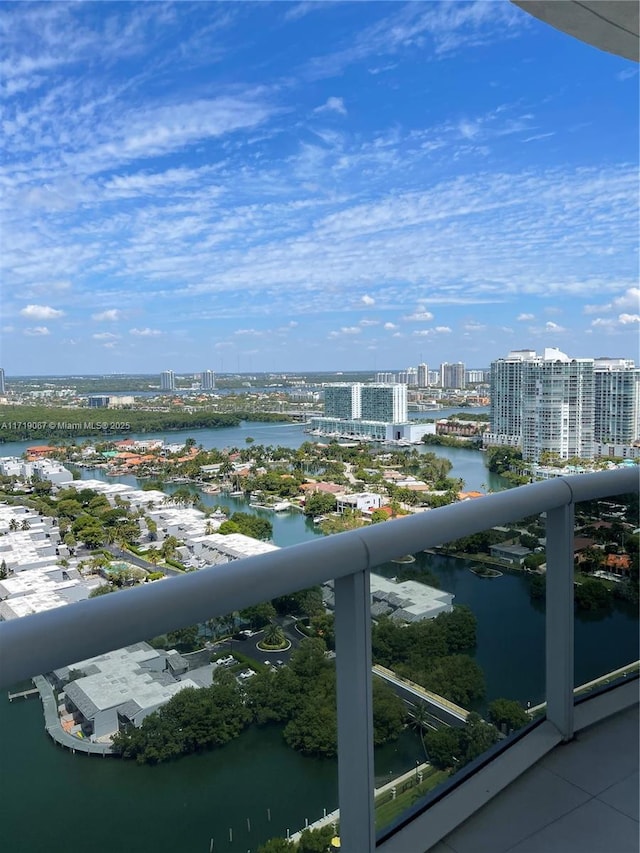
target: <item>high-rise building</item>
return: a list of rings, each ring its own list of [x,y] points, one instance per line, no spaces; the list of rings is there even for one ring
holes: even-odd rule
[[[485,383],[487,380],[487,371],[483,369],[471,369],[467,370],[465,376],[467,385],[473,385]]]
[[[410,386],[416,386],[418,381],[417,378],[417,369],[410,367],[403,371],[399,372],[397,376],[397,383],[404,384]]]
[[[216,389],[215,380],[215,373],[211,370],[206,370],[201,373],[200,382],[202,390],[209,391]]]
[[[175,390],[175,373],[171,370],[165,370],[160,375],[160,389],[163,391],[171,391]]]
[[[336,383],[325,387],[324,398],[324,409],[325,417],[329,417],[343,419],[359,419],[361,416],[361,401],[360,390],[362,387],[361,383]]]
[[[594,365],[595,387],[594,411],[595,415],[594,436],[597,442],[615,445],[630,445],[640,437],[640,368],[635,367],[633,360],[617,358],[597,358]]]
[[[4,369],[0,367],[0,394],[5,394],[6,392],[5,376]]]
[[[361,401],[361,412],[359,416],[362,420],[392,423],[402,423],[408,420],[408,411],[407,388],[406,384],[381,384],[362,385],[360,393]]]
[[[465,386],[465,366],[463,362],[453,363],[442,363],[440,366],[440,384],[441,388],[456,389],[463,389]]]
[[[325,387],[325,418],[336,418],[346,420],[358,420],[391,423],[404,423],[408,418],[407,385],[398,383],[336,383]]]
[[[375,383],[396,383],[396,374],[389,372],[378,372],[376,374]]]
[[[429,374],[428,365],[424,363],[418,364],[417,373],[417,384],[419,388],[427,388],[429,385]]]
[[[561,459],[576,457],[591,459],[594,453],[594,359],[573,359],[555,348],[547,348],[541,356],[530,350],[514,351],[491,364],[491,428],[487,436],[487,443],[521,446],[524,460],[539,462],[544,451],[556,454]]]
[[[572,359],[558,350],[545,350],[544,357],[523,362],[522,401],[522,453],[525,460],[539,461],[543,452],[548,451],[555,454],[561,459],[576,457],[590,460],[594,454],[594,359]]]
[[[536,358],[536,353],[532,350],[510,351],[506,358],[499,359],[491,363],[490,384],[491,410],[490,416],[491,420],[490,435],[495,436],[495,442],[515,446],[521,446],[522,418],[522,365],[525,360]]]

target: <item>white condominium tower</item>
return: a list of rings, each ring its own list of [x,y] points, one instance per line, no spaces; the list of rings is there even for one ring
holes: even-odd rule
[[[360,395],[361,399],[361,419],[368,421],[376,421],[390,423],[405,423],[408,419],[408,407],[407,388],[406,384],[379,384],[361,385]]]
[[[596,358],[595,366],[595,441],[603,443],[617,445],[630,445],[640,437],[640,368],[635,367],[633,360],[617,358]]]
[[[324,413],[326,418],[351,419],[360,419],[361,404],[360,391],[362,387],[361,383],[337,383],[325,387],[324,398]]]
[[[325,418],[336,418],[346,420],[358,420],[391,423],[404,423],[408,420],[407,388],[406,384],[390,383],[374,383],[370,384],[354,383],[337,383],[325,387]]]
[[[424,363],[420,363],[417,368],[417,384],[419,388],[427,388],[429,385],[429,372],[428,365]]]
[[[594,426],[595,384],[593,359],[573,359],[555,348],[547,348],[541,356],[530,350],[514,351],[491,364],[491,427],[487,439],[487,443],[520,446],[524,460],[538,462],[544,450],[556,454],[562,459],[573,457],[591,459],[594,455]]]
[[[513,446],[520,446],[521,442],[522,422],[522,365],[525,360],[535,359],[536,353],[532,350],[510,351],[506,358],[499,359],[491,363],[490,380],[491,416],[490,434],[492,438],[492,443]]]
[[[5,394],[6,390],[5,379],[5,373],[3,368],[0,368],[0,394]]]
[[[594,454],[594,359],[573,359],[556,349],[545,349],[543,357],[523,362],[522,401],[522,451],[524,459],[539,461],[544,450],[554,453],[561,459],[576,457],[590,460]]]
[[[440,366],[440,384],[441,388],[457,389],[461,389],[465,388],[466,371],[464,363],[460,362],[456,363],[442,363]]]
[[[405,384],[408,386],[417,386],[418,383],[417,370],[418,369],[410,367],[403,371],[399,372],[397,376],[397,382],[401,384]]]
[[[201,373],[201,389],[208,391],[216,389],[215,380],[215,373],[211,370],[206,370]]]
[[[175,373],[171,370],[165,370],[160,375],[160,389],[163,391],[171,391],[175,390]]]

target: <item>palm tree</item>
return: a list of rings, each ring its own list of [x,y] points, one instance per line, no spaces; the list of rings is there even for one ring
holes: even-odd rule
[[[156,567],[161,557],[160,553],[156,547],[152,546],[147,549],[145,553],[146,559],[150,562]]]
[[[426,761],[429,761],[429,758],[424,739],[424,730],[429,728],[429,715],[428,708],[425,702],[418,700],[413,706],[413,710],[410,714],[410,724],[411,728],[415,729],[419,734]]]
[[[271,622],[269,626],[265,629],[264,640],[264,644],[270,646],[281,646],[285,641],[285,637],[282,629],[276,622]]]

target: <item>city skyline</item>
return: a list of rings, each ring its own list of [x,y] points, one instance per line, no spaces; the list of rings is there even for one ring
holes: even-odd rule
[[[570,39],[500,0],[490,3],[72,4],[13,4],[3,9],[3,86],[2,316],[0,360],[8,376],[111,373],[158,374],[162,364],[181,376],[206,363],[215,374],[295,371],[384,370],[390,365],[458,363],[480,368],[510,349],[558,347],[578,357],[637,357],[639,310],[637,245],[638,66]]]

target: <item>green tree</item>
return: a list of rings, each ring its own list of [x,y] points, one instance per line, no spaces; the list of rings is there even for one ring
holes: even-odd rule
[[[377,509],[373,511],[371,516],[371,520],[372,524],[384,522],[388,520],[388,515],[383,509]]]
[[[430,761],[425,741],[425,732],[430,731],[430,718],[427,704],[423,700],[418,700],[413,704],[409,714],[409,723],[410,727],[417,731],[419,735],[423,749],[426,761]]]
[[[173,646],[180,647],[184,650],[191,651],[197,646],[198,634],[198,625],[193,625],[171,631],[167,635],[168,642]]]
[[[273,622],[265,629],[263,643],[267,646],[279,647],[285,645],[285,637],[282,628],[277,623]]]
[[[258,853],[294,853],[293,843],[286,839],[277,837],[270,839],[258,847]]]
[[[454,702],[466,707],[474,700],[481,697],[485,692],[484,676],[481,668],[473,659],[465,655],[460,654],[439,658],[435,663],[432,670],[425,675],[424,682],[428,689]]]
[[[334,495],[328,493],[316,492],[305,497],[304,511],[305,515],[313,517],[329,513],[334,512],[336,508],[336,499]]]
[[[503,698],[499,698],[490,703],[488,709],[488,715],[490,722],[494,724],[498,729],[503,730],[508,733],[520,728],[530,721],[531,719],[523,707],[516,701]]]
[[[372,685],[373,697],[373,710],[374,744],[380,745],[397,738],[404,727],[406,717],[404,703],[391,687],[379,678],[375,678]]]
[[[244,620],[249,623],[252,629],[258,630],[269,624],[276,616],[276,610],[271,602],[260,603],[240,611],[240,617]]]
[[[612,597],[611,593],[607,587],[599,581],[594,579],[586,579],[581,583],[576,585],[575,590],[575,602],[576,606],[579,610],[592,611],[606,610],[610,609],[612,602]]]
[[[298,846],[297,853],[326,853],[330,850],[330,846],[334,833],[333,827],[331,825],[318,829],[306,829],[302,832]]]
[[[93,598],[97,597],[117,591],[117,588],[107,583],[108,584],[103,584],[97,587],[90,592],[88,597]]]
[[[223,522],[219,532],[223,533],[223,526],[233,524],[237,527],[237,532],[250,537],[261,540],[268,540],[272,537],[273,529],[272,524],[267,519],[257,516],[241,512],[234,512],[230,518],[229,522]]]

